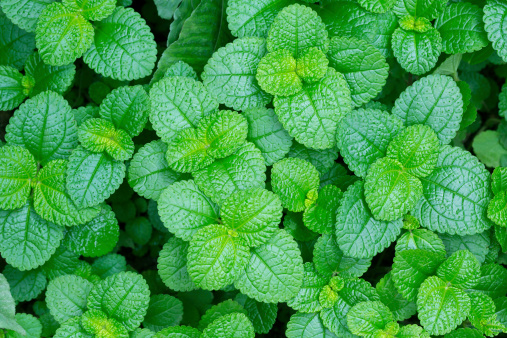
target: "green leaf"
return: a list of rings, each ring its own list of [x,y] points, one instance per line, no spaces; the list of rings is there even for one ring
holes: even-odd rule
[[[230,195],[223,203],[220,211],[222,222],[225,226],[235,231],[240,238],[244,239],[248,246],[253,247],[263,244],[269,240],[275,232],[281,221],[283,209],[279,198],[276,194],[264,189],[247,189],[249,190],[238,191]]]
[[[24,78],[22,74],[16,69],[12,67],[8,66],[0,66],[0,111],[6,111],[14,109],[20,105],[24,100],[27,96],[28,92],[23,86]]]
[[[108,317],[103,311],[97,310],[90,310],[85,312],[81,318],[81,325],[86,332],[90,333],[94,336],[110,336],[122,338],[126,338],[129,337],[128,332],[123,325],[116,320]]]
[[[190,277],[187,270],[187,263],[188,243],[176,237],[171,237],[163,247],[159,254],[157,269],[162,280],[166,286],[175,291],[191,291],[198,288],[196,286]]]
[[[507,154],[507,150],[500,144],[499,139],[499,135],[497,131],[490,130],[486,130],[479,133],[474,137],[472,145],[474,153],[479,159],[484,164],[489,167],[495,168],[500,166],[501,157]]]
[[[181,2],[181,0],[173,0],[169,1],[159,0],[155,0],[154,2],[157,8],[158,15],[162,18],[167,20],[171,20],[173,17],[175,10],[177,9]]]
[[[69,159],[67,171],[66,184],[67,191],[70,196],[78,208],[80,209],[94,206],[102,202],[110,196],[114,191],[118,189],[124,178],[126,169],[123,162],[115,160],[105,153],[95,153],[80,146],[78,146],[72,153]]]
[[[163,53],[158,64],[158,68],[154,75],[152,82],[158,81],[165,74],[166,70],[176,62],[183,61],[190,65],[199,75],[202,71],[212,54],[229,41],[230,33],[227,27],[226,15],[227,1],[223,0],[203,0],[201,1],[183,1],[182,4],[175,13],[175,20],[171,26],[169,38],[168,42],[172,42]]]
[[[357,2],[364,8],[370,12],[377,13],[384,13],[390,10],[394,5],[396,1],[397,0],[362,0]]]
[[[24,148],[16,146],[5,146],[0,148],[0,184],[2,188],[0,191],[0,209],[11,210],[19,208],[26,204],[26,201],[30,195],[32,182],[36,180],[37,172],[37,165],[34,158],[28,150]]]
[[[57,249],[63,237],[63,228],[45,220],[44,220],[36,213],[28,201],[24,206],[16,210],[9,211],[5,210],[0,210],[0,252],[7,263],[20,270],[29,270],[34,269],[45,263]]]
[[[148,143],[139,149],[130,162],[128,173],[128,182],[135,192],[148,199],[158,200],[164,190],[181,176],[169,168],[165,155],[167,151],[167,145],[159,140]]]
[[[181,301],[175,297],[164,294],[156,295],[151,297],[149,307],[143,322],[143,326],[153,331],[157,332],[167,327],[179,325],[183,317],[183,305]]]
[[[470,3],[454,3],[446,7],[434,23],[435,28],[438,30],[442,38],[443,52],[448,54],[467,53],[473,52],[481,49],[489,43],[486,33],[484,30],[484,24],[482,20],[483,12],[479,7]]]
[[[453,286],[458,288],[465,289],[472,288],[477,282],[478,277],[480,274],[480,264],[473,254],[469,251],[465,250],[459,250],[454,253],[444,262],[438,268],[436,275],[445,282],[449,283]]]
[[[481,233],[477,233],[473,235],[465,235],[461,236],[459,235],[439,234],[439,236],[442,240],[446,251],[448,256],[459,250],[467,250],[473,253],[474,255],[481,264],[484,263],[487,254],[491,245],[490,240],[490,235],[489,231],[485,231]]]
[[[207,225],[218,223],[218,208],[197,186],[193,180],[188,181],[180,181],[173,184],[163,191],[158,202],[158,208],[160,217],[165,226],[178,237],[188,242],[196,232]]]
[[[255,77],[256,72],[259,62],[266,53],[266,43],[264,39],[253,37],[244,38],[238,39],[217,50],[209,60],[201,75],[204,85],[208,90],[220,103],[237,110],[245,110],[249,108],[262,107],[271,101],[271,95],[262,91]]]
[[[102,204],[99,215],[86,223],[74,226],[67,230],[63,243],[68,249],[85,257],[96,257],[104,255],[112,251],[118,242],[119,234],[119,225],[114,213],[109,205]]]
[[[322,320],[319,316],[319,313],[309,313],[297,312],[291,316],[289,321],[287,324],[286,336],[289,338],[321,337],[324,338],[336,338],[337,336],[330,332],[326,326],[324,325]]]
[[[107,120],[98,118],[91,118],[82,123],[78,131],[78,137],[83,147],[93,152],[107,152],[113,159],[121,161],[130,159],[132,157],[134,150],[134,144],[129,134],[125,131],[121,129],[115,129],[113,123]]]
[[[393,263],[392,277],[395,285],[399,292],[408,300],[415,301],[421,284],[430,276],[435,275],[440,264],[444,261],[445,257],[443,253],[427,251],[422,249],[414,249],[412,250],[405,250],[400,252],[396,252]]]
[[[310,230],[304,225],[303,220],[303,213],[296,213],[287,211],[284,217],[283,222],[284,230],[286,230],[296,241],[301,242],[307,242],[315,240],[320,235]]]
[[[0,49],[3,51],[0,55],[0,65],[11,66],[19,70],[22,69],[27,59],[32,53],[35,48],[35,37],[33,33],[29,33],[22,29],[7,18],[5,14],[0,10],[0,30],[2,33],[0,36]],[[22,1],[15,0],[13,1],[3,1],[0,3],[0,7],[6,7],[12,3],[17,4],[24,2]]]
[[[248,131],[247,140],[255,145],[261,152],[267,166],[271,166],[276,162],[284,158],[291,148],[292,142],[292,138],[283,127],[273,109],[263,108],[252,108],[243,112],[243,116],[245,116],[248,122]]]
[[[248,261],[250,254],[249,248],[244,240],[238,237],[236,232],[229,229],[222,225],[213,224],[206,227],[200,230],[193,236],[188,249],[188,261],[187,266],[188,272],[194,282],[198,287],[209,290],[218,290],[232,283],[239,277]]]
[[[305,209],[303,217],[304,224],[311,230],[323,234],[329,234],[333,232],[336,221],[336,211],[338,208],[341,200],[342,194],[341,190],[337,187],[333,185],[327,185],[320,190],[316,202],[307,208]]]
[[[200,338],[201,336],[201,332],[197,329],[192,327],[186,326],[178,326],[174,327],[170,327],[163,330],[158,333],[153,337],[155,338]]]
[[[504,34],[502,29],[505,24],[505,14],[507,10],[507,4],[501,1],[497,0],[489,0],[484,7],[484,14],[483,19],[485,24],[484,28],[487,33],[488,38],[492,43],[493,47],[497,52],[500,57],[505,61],[507,58],[507,40]]]
[[[94,118],[98,118],[99,116],[99,107],[95,107],[90,105],[89,106],[83,107],[77,107],[79,108],[73,110],[73,113],[78,126],[78,127],[84,122],[89,119]]]
[[[19,271],[8,264],[3,271],[3,274],[9,283],[10,287],[10,291],[15,301],[20,302],[30,301],[38,297],[45,289],[47,284],[47,280],[40,268],[27,271]],[[18,324],[22,324],[18,322]]]
[[[308,148],[296,142],[295,141],[286,157],[293,157],[302,159],[307,161],[314,165],[321,175],[326,173],[331,170],[335,163],[339,155],[337,150],[338,149],[334,148],[319,150]]]
[[[275,163],[272,170],[272,189],[280,198],[284,207],[288,208],[291,211],[297,212],[302,211],[306,208],[307,200],[311,194],[316,193],[319,183],[319,174],[313,165],[306,161],[296,158],[287,158]]]
[[[11,294],[9,284],[6,278],[0,273],[0,300],[2,305],[0,307],[0,328],[15,331],[22,334],[27,332],[16,322],[15,315],[15,302]]]
[[[150,121],[158,136],[165,142],[172,142],[179,131],[190,127],[195,128],[200,120],[204,117],[217,111],[218,107],[218,103],[209,93],[202,83],[190,78],[177,76],[165,78],[154,84],[150,91],[150,97],[151,107],[149,115]]]
[[[296,59],[293,57],[292,52],[286,49],[278,49],[264,56],[260,61],[257,69],[256,78],[260,87],[266,92],[272,95],[285,96],[293,95],[302,90],[303,84],[301,79],[296,72],[297,68]]]
[[[431,252],[438,253],[445,255],[447,249],[442,240],[438,235],[431,231],[424,229],[410,229],[407,231],[398,238],[397,243],[395,249],[396,252],[400,252],[405,250],[420,249]]]
[[[397,237],[400,233],[403,223],[401,219],[388,222],[376,220],[373,216],[365,201],[363,182],[359,181],[347,189],[343,196],[341,204],[337,211],[336,221],[336,236],[338,244],[345,255],[350,257],[367,259],[371,258],[389,246]]]
[[[179,132],[169,145],[166,155],[166,159],[170,168],[178,172],[189,173],[204,168],[212,163],[214,159],[207,154],[207,150],[209,146],[203,139],[199,137],[197,130],[193,128],[188,128]]]
[[[38,338],[41,336],[42,328],[40,321],[35,317],[29,314],[23,313],[17,313],[15,317],[18,323],[25,331],[27,335],[23,335],[17,332],[12,331],[6,332],[5,337],[8,338],[16,338],[31,337]]]
[[[294,2],[287,0],[263,0],[254,2],[242,0],[229,0],[227,8],[227,16],[228,26],[233,35],[240,38],[250,36],[267,37],[269,29],[280,10]]]
[[[115,320],[124,325],[127,330],[132,331],[140,325],[148,309],[150,292],[146,281],[138,274],[130,272],[121,272],[104,279],[93,287],[88,297],[87,304],[88,309],[93,310],[101,310],[110,318]]]
[[[66,338],[70,337],[75,338],[92,338],[95,336],[88,333],[82,328],[81,323],[81,318],[76,317],[69,320],[59,327],[56,331],[54,338]]]
[[[265,334],[269,332],[273,326],[275,322],[277,317],[277,313],[278,309],[277,304],[273,303],[269,303],[259,302],[244,295],[240,293],[236,296],[235,300],[242,305],[246,311],[249,318],[253,325],[255,332],[261,334]]]
[[[96,259],[92,265],[92,272],[102,278],[105,278],[116,274],[123,271],[126,271],[126,261],[125,257],[118,254],[109,254]]]
[[[29,150],[36,159],[44,165],[49,161],[56,159],[67,159],[73,150],[77,145],[77,126],[71,108],[66,100],[61,95],[48,91],[35,96],[24,103],[15,113],[11,119],[9,124],[6,128],[7,132],[5,136],[6,140],[9,144],[23,146]]]
[[[297,67],[296,71],[299,77],[305,82],[310,83],[319,81],[326,74],[328,67],[329,62],[324,52],[316,47],[310,47],[302,56],[297,59]]]
[[[182,61],[178,61],[168,68],[165,74],[164,73],[164,77],[171,77],[176,76],[187,77],[193,79],[197,81],[199,80],[197,75],[193,68],[189,65],[186,63]]]
[[[27,60],[24,68],[26,75],[31,76],[35,82],[29,94],[31,97],[48,90],[50,90],[62,95],[71,87],[76,72],[76,68],[74,64],[70,64],[62,66],[52,66],[44,63],[39,53],[33,53]]]
[[[216,203],[220,204],[233,193],[239,191],[254,188],[264,188],[266,177],[266,168],[264,159],[260,151],[251,142],[246,142],[233,154],[225,158],[217,160],[207,167],[193,173],[197,186]]]
[[[491,223],[486,216],[486,210],[491,194],[489,187],[489,174],[481,163],[469,153],[459,148],[444,146],[441,150],[435,169],[429,176],[421,179],[423,187],[423,196],[419,201],[412,213],[419,221],[422,226],[434,231],[452,234],[469,235],[484,231],[490,227]],[[467,181],[466,186],[461,182]]]
[[[487,213],[488,218],[495,223],[501,226],[507,226],[507,192],[502,190],[499,194],[495,195],[493,199],[490,202],[488,206]]]
[[[47,6],[56,0],[43,0],[39,1],[31,0],[4,0],[0,5],[2,9],[5,14],[11,21],[22,29],[28,32],[34,32],[36,28],[37,21],[40,15]]]
[[[295,297],[291,299],[286,304],[297,311],[300,311],[306,313],[318,312],[323,309],[319,300],[319,296],[324,287],[328,284],[330,278],[319,274],[312,263],[304,263],[304,273],[301,287]]]
[[[202,334],[202,338],[254,338],[255,335],[253,325],[245,314],[239,313],[233,313],[226,315],[219,318],[212,323],[204,330]]]
[[[50,162],[39,171],[37,184],[34,188],[34,209],[42,218],[46,220],[62,226],[71,226],[85,223],[96,217],[100,209],[97,206],[78,209],[68,194],[65,187],[65,176],[67,168],[67,162],[63,160],[55,160]]]
[[[111,15],[99,22],[95,22],[95,35],[90,47],[84,54],[83,61],[92,69],[103,76],[110,77],[117,80],[127,81],[139,79],[150,75],[155,65],[157,52],[153,34],[143,18],[131,8],[125,8],[120,6],[115,8]]]
[[[229,299],[209,308],[204,315],[200,318],[198,329],[203,330],[212,323],[212,322],[221,317],[233,313],[240,313],[247,314],[246,310],[237,302],[233,300]]]
[[[329,62],[330,66],[343,74],[350,88],[353,105],[357,107],[368,102],[376,96],[382,89],[386,82],[388,75],[389,67],[383,55],[375,47],[363,40],[349,37],[333,37],[331,41],[328,54]]]
[[[81,277],[73,275],[65,275],[53,279],[48,285],[46,293],[46,299],[47,305],[53,317],[61,324],[72,318],[81,316],[86,310],[87,298],[92,288],[92,283]]]
[[[442,50],[442,39],[438,31],[432,27],[427,32],[420,32],[399,28],[395,30],[392,40],[392,45],[393,53],[403,69],[415,75],[421,75],[431,70],[436,64]]]
[[[146,218],[141,216],[131,220],[127,221],[125,228],[126,233],[132,240],[135,244],[142,245],[146,245],[150,240],[153,232],[153,228],[151,222]]]
[[[481,332],[475,329],[471,328],[459,328],[445,335],[445,338],[482,338],[484,337]]]
[[[325,52],[328,50],[329,42],[324,24],[318,14],[310,8],[299,4],[294,4],[286,7],[279,12],[275,18],[270,28],[267,39],[267,47],[270,52],[282,49],[288,50],[295,57],[300,57],[311,47],[315,47]]]
[[[430,20],[436,19],[443,10],[448,1],[445,0],[397,0],[394,6],[393,11],[399,18],[409,15],[416,17],[422,17],[426,18]]]
[[[476,285],[473,288],[473,290],[481,292],[489,296],[494,300],[505,295],[505,291],[507,287],[507,269],[500,265],[491,263],[481,266],[481,274]]]
[[[321,149],[331,148],[335,146],[336,142],[336,133],[338,122],[351,110],[351,102],[349,89],[343,75],[328,67],[326,75],[318,82],[310,84],[306,84],[301,91],[294,95],[285,97],[276,96],[273,103],[275,107],[275,112],[285,129],[300,143],[310,148]]]
[[[367,302],[362,302],[355,305],[347,312],[347,323],[350,331],[354,334],[362,336],[372,336],[376,330],[384,330],[388,324],[394,321],[394,318],[388,307],[379,301],[365,301]]]
[[[495,304],[491,298],[483,293],[474,292],[469,294],[471,302],[471,310],[469,315],[469,319],[472,325],[484,334],[490,337],[495,336],[507,330],[507,327],[497,320],[497,317]]]
[[[68,250],[62,245],[56,251],[51,257],[41,268],[44,275],[50,280],[60,276],[77,273],[76,272],[81,263],[79,259],[79,255],[73,252]]]
[[[412,301],[407,300],[400,294],[396,288],[393,278],[392,273],[388,272],[376,285],[376,290],[380,298],[380,301],[387,306],[393,315],[395,321],[402,321],[407,319],[416,314],[416,303]]]
[[[138,85],[130,87],[126,86],[115,89],[108,94],[102,102],[100,106],[100,116],[104,119],[111,121],[116,128],[125,130],[131,137],[135,137],[141,133],[148,119],[150,104],[149,97],[141,85]]]
[[[108,17],[112,13],[116,6],[116,0],[63,0],[62,3],[69,9],[75,12],[81,13],[85,19],[93,21],[99,21]]]
[[[339,247],[335,236],[333,235],[325,234],[318,239],[315,245],[313,253],[313,261],[318,272],[326,276],[337,275],[347,278],[359,277],[366,272],[371,264],[371,260],[354,258],[346,256]]]
[[[440,75],[430,75],[416,81],[402,93],[396,101],[392,111],[393,115],[401,119],[406,126],[418,124],[423,124],[431,127],[438,137],[442,144],[447,144],[453,139],[459,129],[463,111],[463,100],[459,88],[451,77]]]
[[[470,312],[470,299],[466,292],[460,289],[450,286],[446,282],[435,276],[431,276],[424,281],[421,285],[417,299],[418,317],[423,327],[432,335],[442,335],[450,332],[463,322]]]
[[[387,157],[378,160],[369,168],[368,173],[365,179],[364,189],[365,199],[375,219],[386,221],[393,221],[401,217],[414,208],[415,205],[422,195],[422,186],[420,180],[405,171],[403,165],[396,160]]]
[[[462,60],[462,54],[454,54],[445,59],[432,73],[435,74],[448,75],[457,78],[458,68]],[[465,98],[464,87],[462,84],[467,82],[461,81],[456,81],[457,84],[462,94],[464,103],[464,108],[468,103]],[[471,94],[468,86],[468,96]]]
[[[495,195],[498,194],[503,191],[507,191],[507,168],[503,167],[499,167],[495,168],[492,175],[491,176],[491,181],[492,179],[491,186],[492,190]]]
[[[398,333],[397,332],[396,337],[403,338],[409,338],[414,337],[421,338],[425,338],[429,337],[429,334],[423,328],[418,325],[414,324],[411,324],[400,327]]]
[[[386,156],[388,145],[403,128],[401,121],[386,111],[375,109],[364,109],[360,108],[348,114],[344,117],[339,125],[337,133],[337,145],[344,160],[352,171],[358,176],[365,177],[369,167],[378,159]]]
[[[251,255],[247,265],[240,273],[234,284],[242,293],[261,302],[273,303],[280,302],[285,302],[294,297],[298,292],[302,284],[303,278],[303,263],[300,252],[294,239],[284,230],[277,230],[267,243],[251,249]]]
[[[48,5],[42,11],[37,22],[36,33],[36,45],[43,60],[46,64],[54,66],[62,66],[72,63],[90,48],[93,42],[94,36],[94,30],[91,24],[80,14],[69,9],[61,3],[53,3]]]

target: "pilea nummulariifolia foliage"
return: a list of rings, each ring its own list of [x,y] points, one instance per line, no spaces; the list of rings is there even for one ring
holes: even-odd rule
[[[507,89],[507,0],[174,0],[0,0],[0,338],[242,338],[265,337],[311,338],[356,337],[385,338],[473,338],[501,336],[507,333]]]

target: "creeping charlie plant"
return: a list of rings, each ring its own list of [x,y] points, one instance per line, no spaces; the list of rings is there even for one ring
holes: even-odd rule
[[[321,338],[471,338],[507,336],[507,83],[507,0],[0,0],[0,338],[252,338],[256,337]]]

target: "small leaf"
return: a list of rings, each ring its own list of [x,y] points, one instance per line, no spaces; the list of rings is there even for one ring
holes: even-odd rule
[[[319,297],[324,287],[328,285],[329,279],[319,274],[312,263],[304,263],[304,272],[302,284],[296,296],[288,301],[286,304],[295,310],[306,313],[319,312],[323,307],[319,301]]]
[[[3,274],[9,283],[12,296],[16,302],[23,302],[30,301],[36,298],[46,289],[47,281],[46,277],[41,269],[35,269],[27,271],[19,271],[8,264],[3,271]],[[18,322],[18,324],[22,324]]]
[[[233,313],[240,313],[247,314],[246,310],[237,302],[233,300],[229,299],[209,308],[204,315],[200,319],[198,328],[203,331],[207,327],[217,319],[225,315]]]
[[[255,336],[254,329],[252,324],[246,315],[241,313],[232,313],[218,318],[205,329],[202,334],[202,338],[254,338]]]
[[[61,2],[69,9],[75,12],[79,12],[83,15],[85,19],[93,21],[99,21],[106,18],[112,13],[116,6],[116,0],[64,0]]]
[[[500,226],[507,227],[507,191],[501,191],[499,194],[495,195],[493,199],[489,203],[487,211],[487,215],[489,219]]]
[[[99,336],[111,336],[121,338],[125,338],[129,337],[128,331],[126,329],[122,324],[113,318],[108,318],[107,314],[100,310],[93,309],[84,313],[81,317],[81,325],[84,330],[89,333],[96,337]]]
[[[436,18],[443,10],[448,1],[444,0],[428,0],[424,1],[418,0],[419,1],[403,0],[397,0],[393,9],[393,11],[398,17],[402,17],[408,15],[416,17],[423,17],[432,20]]]
[[[296,72],[296,60],[293,56],[291,51],[284,49],[279,49],[265,55],[260,61],[257,69],[256,78],[261,88],[266,92],[272,95],[285,96],[294,95],[302,89],[302,81]]]
[[[187,263],[188,243],[176,237],[171,237],[163,247],[159,254],[157,269],[162,280],[166,286],[175,291],[190,291],[198,289],[190,277],[187,270]]]
[[[61,324],[72,318],[81,316],[86,310],[87,298],[92,288],[92,283],[81,277],[73,275],[65,275],[53,279],[48,285],[46,293],[46,299],[47,305],[53,317]]]
[[[388,307],[379,301],[369,301],[367,302],[362,302],[355,305],[351,308],[347,314],[347,323],[350,331],[354,334],[362,336],[366,336],[373,335],[376,330],[384,330],[388,324],[394,321],[393,316]]]
[[[208,166],[215,160],[206,153],[209,146],[204,140],[199,137],[196,129],[192,128],[188,128],[179,132],[178,134],[169,145],[166,154],[166,159],[170,168],[178,172],[190,173]]]
[[[463,289],[468,289],[473,287],[477,283],[477,279],[480,274],[480,264],[473,254],[469,251],[465,250],[459,250],[454,253],[444,262],[438,268],[436,275],[445,282],[450,283],[452,286]]]
[[[472,145],[473,150],[476,155],[482,163],[489,167],[495,168],[500,166],[502,156],[507,155],[507,150],[500,144],[499,139],[499,135],[497,131],[490,130],[486,130],[479,133],[474,137]]]
[[[402,321],[407,319],[413,316],[416,312],[416,303],[408,300],[403,297],[398,291],[395,286],[392,274],[393,273],[389,272],[376,284],[376,290],[380,298],[380,301],[387,306],[393,315],[395,321]]]
[[[491,187],[494,194],[496,195],[503,191],[507,191],[507,168],[503,167],[497,167],[499,168],[495,168],[491,177],[492,182],[491,183]]]
[[[311,313],[297,312],[291,316],[287,326],[286,336],[289,338],[321,337],[335,337],[324,324],[322,320],[319,316],[319,312]]]
[[[327,71],[329,62],[326,56],[323,51],[315,47],[310,47],[307,52],[297,59],[297,67],[296,72],[301,79],[305,82],[310,83],[319,81],[323,77],[325,76]]]
[[[342,194],[341,190],[337,187],[333,185],[329,185],[322,188],[319,192],[318,197],[316,202],[304,211],[303,220],[306,227],[313,231],[323,234],[329,234],[333,232],[336,221],[336,212],[339,206],[341,200]]]
[[[44,63],[39,53],[33,53],[27,60],[24,68],[25,74],[32,77],[35,82],[32,88],[28,88],[30,97],[37,95],[45,91],[50,90],[62,95],[71,87],[76,73],[76,68],[74,64],[70,64],[62,66],[52,66]]]
[[[0,184],[2,188],[0,191],[0,209],[11,210],[19,208],[26,204],[26,201],[30,195],[32,182],[36,180],[37,172],[37,165],[34,158],[28,150],[24,148],[16,146],[5,146],[0,148]]]
[[[277,317],[277,313],[278,309],[277,304],[269,303],[259,302],[244,295],[240,293],[236,296],[235,300],[243,306],[247,313],[247,315],[251,321],[254,327],[255,332],[261,334],[265,334],[269,332],[272,328],[275,322]]]
[[[2,52],[0,56],[0,65],[10,66],[19,70],[23,69],[27,59],[33,52],[35,48],[35,35],[22,29],[12,21],[4,14],[7,10],[8,6],[13,5],[15,6],[24,2],[33,2],[30,0],[23,1],[13,0],[8,0],[0,2],[0,7],[4,8],[2,13],[0,10],[0,28],[3,33],[0,37],[0,48]],[[35,13],[33,14],[37,15],[40,13]]]
[[[507,327],[499,321],[497,319],[496,309],[494,301],[488,296],[484,294],[475,292],[469,294],[471,302],[471,310],[469,315],[469,319],[472,325],[484,334],[489,337],[495,336],[507,330]]]

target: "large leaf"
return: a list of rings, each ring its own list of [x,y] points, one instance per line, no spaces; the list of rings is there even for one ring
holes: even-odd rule
[[[502,28],[505,27],[506,18],[507,6],[505,2],[498,0],[489,0],[484,7],[484,15],[483,19],[485,24],[485,29],[487,33],[489,40],[493,42],[493,47],[497,52],[500,57],[504,60],[507,60],[507,39]]]
[[[157,268],[160,277],[166,286],[175,291],[191,291],[197,288],[187,271],[187,263],[188,243],[174,236],[168,240],[160,252]]]
[[[46,299],[47,305],[52,315],[58,322],[62,324],[71,318],[80,316],[85,312],[87,305],[87,298],[93,286],[91,282],[81,277],[74,275],[64,275],[56,278],[49,283],[46,293]]]
[[[41,13],[47,6],[56,0],[3,0],[0,4],[2,10],[5,14],[11,21],[22,29],[28,32],[34,32],[36,28],[37,21]]]
[[[291,316],[287,326],[286,336],[289,338],[320,337],[325,338],[337,338],[324,324],[322,320],[319,316],[319,312],[311,313],[296,312],[295,314]]]

